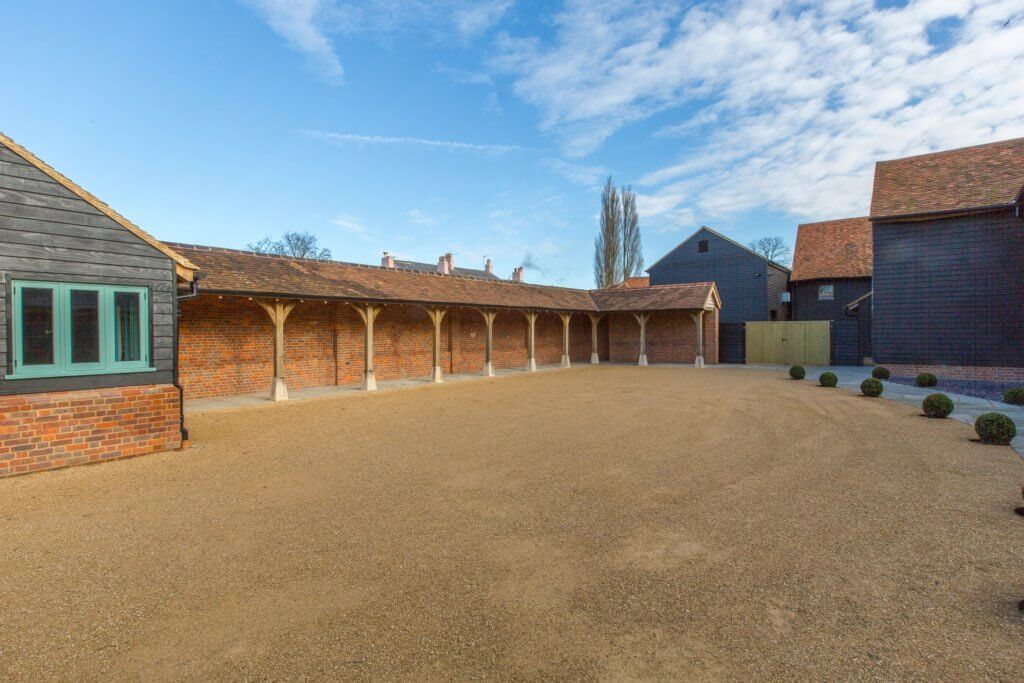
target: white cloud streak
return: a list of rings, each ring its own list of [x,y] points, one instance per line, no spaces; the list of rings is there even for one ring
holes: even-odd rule
[[[323,4],[320,0],[246,0],[264,19],[273,31],[282,36],[291,47],[307,55],[311,62],[323,75],[329,81],[339,83],[343,80],[344,72],[340,61],[330,41],[321,27]]]
[[[493,155],[498,155],[520,151],[527,151],[527,148],[515,145],[470,143],[450,140],[437,140],[413,137],[399,136],[380,136],[320,131],[303,131],[310,137],[338,144],[411,146],[437,150],[465,151]]]

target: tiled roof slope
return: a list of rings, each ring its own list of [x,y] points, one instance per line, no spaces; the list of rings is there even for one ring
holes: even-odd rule
[[[637,298],[634,306],[625,305],[621,299],[607,296],[613,291],[591,291],[484,279],[423,273],[404,269],[256,254],[251,252],[173,243],[173,248],[197,264],[202,274],[200,289],[209,292],[264,296],[327,298],[405,303],[582,311],[598,311],[600,301],[607,301],[612,307],[607,310],[654,310],[702,308],[715,287],[709,283],[687,286],[669,286],[661,295]],[[618,290],[617,294],[631,296],[641,295],[652,290]]]
[[[1019,200],[1024,186],[1024,137],[1005,141],[881,162],[876,164],[870,214],[873,219],[931,213],[960,211],[988,207],[1010,205]]]
[[[434,264],[396,259],[395,264],[397,267],[424,273],[435,273],[437,266]],[[473,277],[496,280],[500,280],[501,278],[482,269],[474,269],[455,266],[453,270],[454,275],[466,277]]]
[[[682,284],[660,285],[645,288],[592,290],[590,293],[599,311],[630,311],[684,309],[703,309],[709,306],[721,307],[721,303],[714,283],[708,282]]]
[[[870,277],[872,273],[872,225],[868,217],[859,217],[803,224],[799,225],[796,242],[791,280],[795,281],[834,278]]]
[[[622,282],[612,287],[615,289],[626,289],[645,288],[649,286],[649,276],[635,276],[627,278]]]
[[[175,262],[177,274],[185,280],[191,280],[196,266],[185,258],[175,252],[91,194],[0,131],[0,144],[6,147],[43,173],[118,224],[170,258]]]

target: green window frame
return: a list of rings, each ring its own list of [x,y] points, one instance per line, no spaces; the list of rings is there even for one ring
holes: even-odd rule
[[[14,280],[12,284],[12,369],[5,379],[20,379],[152,371],[150,360],[151,344],[149,287],[85,283]],[[26,359],[26,337],[37,337],[41,335],[50,336],[50,349],[37,345],[32,351],[38,357]],[[47,292],[49,296],[51,325],[47,329],[44,313]]]

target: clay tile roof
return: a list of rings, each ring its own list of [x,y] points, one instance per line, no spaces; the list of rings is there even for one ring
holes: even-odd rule
[[[1009,205],[1019,201],[1024,190],[1024,137],[1000,142],[876,163],[873,193],[870,212],[872,218],[899,217],[930,213],[940,213]]]
[[[109,206],[60,173],[0,131],[0,143],[90,205],[144,241],[170,258],[175,262],[177,274],[184,279],[190,281],[197,267],[187,259],[175,252],[114,210]]]
[[[712,306],[720,308],[721,302],[715,285],[712,281],[682,284],[660,285],[644,288],[629,288],[594,290],[591,294],[600,311],[658,310],[681,309],[704,309]]]
[[[649,277],[645,276],[636,276],[627,278],[622,282],[611,288],[616,289],[627,289],[644,288],[649,287]]]
[[[459,276],[425,273],[399,268],[386,268],[333,261],[310,260],[211,247],[172,243],[174,249],[197,264],[202,274],[199,290],[213,293],[319,299],[328,298],[363,301],[581,311],[599,311],[599,301],[608,301],[614,307],[608,310],[663,310],[704,308],[710,294],[714,291],[714,304],[720,305],[713,284],[617,291],[613,293],[635,298],[632,303],[617,297],[607,297],[612,291],[592,291]],[[665,290],[658,296],[641,296],[654,289]]]
[[[859,217],[798,225],[791,281],[834,278],[872,277],[872,225],[868,217]]]

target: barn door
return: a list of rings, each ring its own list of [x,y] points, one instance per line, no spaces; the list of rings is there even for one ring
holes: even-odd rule
[[[777,321],[775,322],[748,322],[745,329],[746,341],[746,360],[747,364],[826,365],[830,364],[830,321]]]

